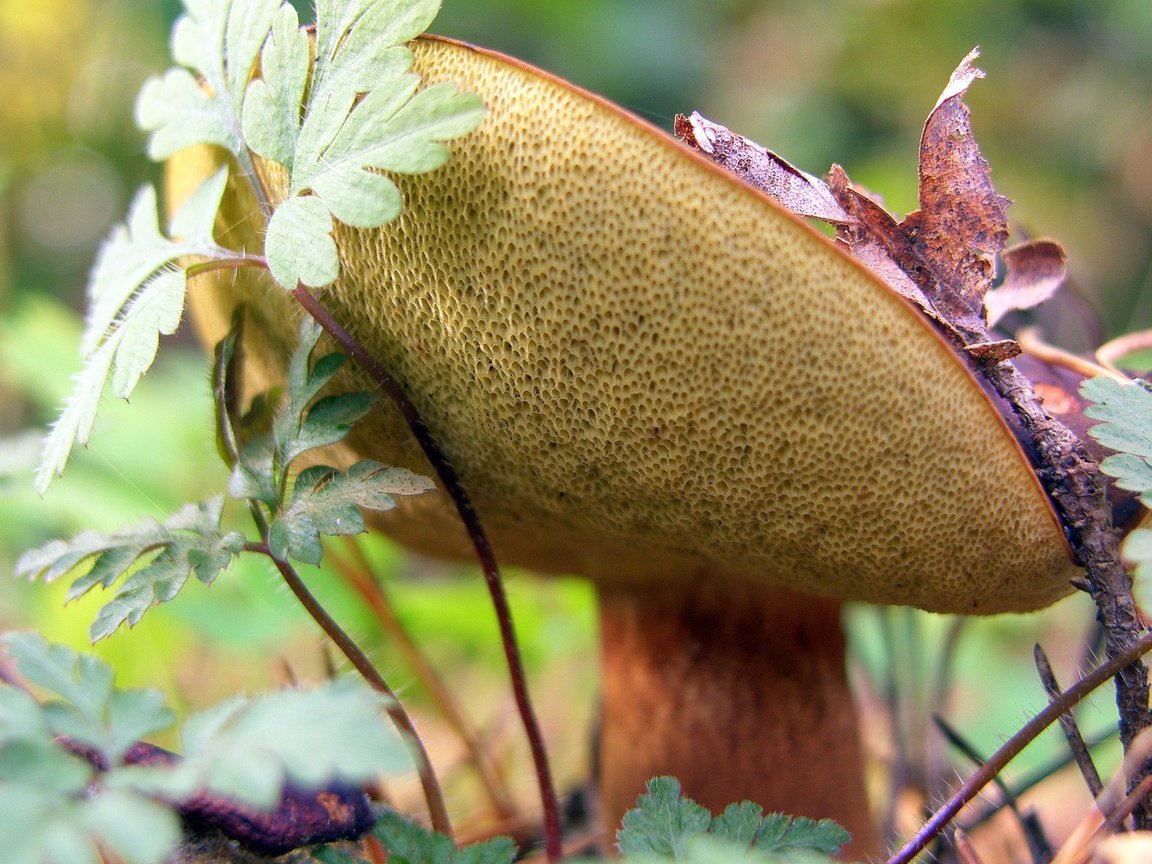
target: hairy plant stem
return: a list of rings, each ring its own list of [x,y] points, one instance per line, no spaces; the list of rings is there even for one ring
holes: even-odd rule
[[[930,818],[911,840],[888,860],[886,864],[909,864],[945,827],[1007,764],[1048,727],[1107,679],[1128,668],[1152,648],[1152,633],[1145,633],[1120,652],[1087,674],[1051,701],[1010,738],[975,771],[964,782]]]
[[[481,566],[497,619],[515,701],[529,744],[542,804],[546,854],[550,862],[559,861],[563,854],[559,810],[542,733],[529,697],[525,673],[511,613],[499,568],[489,540],[470,499],[453,467],[431,434],[412,402],[380,362],[341,325],[302,283],[292,293],[300,304],[379,385],[402,416],[453,502],[466,528]]]

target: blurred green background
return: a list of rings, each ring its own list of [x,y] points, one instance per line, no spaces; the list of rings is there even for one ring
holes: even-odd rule
[[[670,129],[673,113],[699,110],[817,174],[836,161],[900,213],[915,207],[916,151],[921,124],[955,65],[976,44],[989,77],[970,91],[974,127],[1000,192],[1015,200],[1010,216],[1028,235],[1053,237],[1066,245],[1076,292],[1098,313],[1102,335],[1152,326],[1152,4],[1144,0],[953,0],[933,3],[896,0],[447,0],[435,31],[507,51],[614,99],[658,126]],[[159,179],[131,119],[134,96],[144,78],[165,68],[167,31],[181,6],[174,0],[0,0],[0,359],[0,626],[36,626],[52,637],[82,647],[94,604],[63,608],[61,585],[49,590],[7,579],[21,550],[54,537],[161,515],[221,488],[224,477],[210,434],[205,358],[186,335],[175,339],[130,405],[108,405],[90,447],[42,502],[31,493],[27,479],[41,430],[56,414],[78,364],[76,348],[86,273],[98,245],[141,182]],[[179,703],[196,705],[282,678],[281,658],[301,675],[323,674],[318,638],[265,567],[247,566],[155,613],[132,634],[120,633],[98,649],[119,665],[125,683],[163,686]],[[495,641],[478,581],[456,570],[416,562],[377,542],[369,551],[389,578],[398,609],[417,637],[448,668],[474,719],[517,749]],[[1043,699],[1027,663],[1032,640],[1044,639],[1068,680],[1093,611],[1075,597],[1050,614],[977,623],[961,643],[954,721],[988,751]],[[594,628],[590,592],[577,582],[540,583],[517,575],[511,587],[534,676],[566,683],[540,696],[569,784],[583,772],[593,683]],[[352,593],[329,574],[318,574],[317,587],[419,705],[420,691]],[[865,610],[855,616],[861,667],[881,668],[885,641]],[[1101,699],[1092,726],[1108,725],[1108,698]],[[942,625],[927,616],[920,626],[929,641]],[[585,693],[588,705],[574,710],[570,692]],[[1072,341],[1090,338],[1070,327]]]

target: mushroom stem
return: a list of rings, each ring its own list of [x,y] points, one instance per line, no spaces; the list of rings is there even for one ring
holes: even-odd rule
[[[881,852],[880,839],[868,806],[855,708],[847,680],[839,601],[698,572],[677,587],[601,587],[600,599],[603,680],[600,767],[602,816],[610,839],[650,777],[666,774],[679,778],[685,794],[715,813],[733,801],[752,800],[770,811],[836,820],[853,834],[845,855],[854,859]]]

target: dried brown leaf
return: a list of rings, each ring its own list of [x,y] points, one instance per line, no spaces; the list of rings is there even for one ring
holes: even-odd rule
[[[686,144],[733,173],[745,182],[768,195],[798,216],[816,218],[835,223],[844,223],[849,218],[840,207],[825,183],[820,179],[798,169],[777,155],[722,125],[709,120],[695,111],[690,116],[677,115],[674,124],[675,135]]]
[[[1016,244],[1004,251],[1001,257],[1005,270],[1005,280],[999,288],[989,291],[984,299],[984,303],[988,325],[993,327],[1007,312],[1031,308],[1047,300],[1061,287],[1066,275],[1065,254],[1061,245],[1051,240],[1034,240]]]
[[[932,280],[931,274],[926,271],[914,246],[903,233],[894,218],[872,198],[855,188],[841,166],[833,165],[829,173],[829,188],[850,220],[847,224],[837,225],[836,242],[904,298],[915,305],[923,314],[935,321],[959,343],[966,341],[937,311],[920,286]]]
[[[984,74],[972,64],[980,52],[975,48],[958,66],[925,124],[920,146],[919,210],[909,214],[901,226],[936,279],[935,294],[928,293],[937,310],[962,330],[976,332],[984,330],[983,300],[993,280],[995,256],[1005,248],[1008,231],[1005,210],[1010,202],[995,192],[989,176],[988,163],[983,159],[972,134],[968,109],[961,100],[972,82]]]
[[[996,363],[1011,359],[1021,354],[1022,349],[1016,341],[1008,339],[977,342],[965,345],[964,349],[968,354],[981,363]]]

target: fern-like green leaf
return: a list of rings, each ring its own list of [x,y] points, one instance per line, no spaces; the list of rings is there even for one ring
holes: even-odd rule
[[[471,132],[483,114],[479,99],[442,83],[417,92],[419,77],[408,73],[412,56],[404,44],[425,30],[440,6],[437,0],[323,0],[317,4],[316,56],[313,66],[305,43],[290,31],[296,23],[294,12],[281,12],[262,57],[261,77],[250,84],[244,130],[247,143],[258,154],[286,165],[289,171],[289,197],[274,211],[268,226],[265,253],[274,279],[291,290],[300,282],[315,287],[336,279],[339,263],[331,237],[332,217],[353,227],[370,228],[384,224],[399,215],[402,204],[396,184],[381,172],[419,173],[439,167],[449,156],[443,141]]]
[[[222,146],[238,157],[243,155],[242,120],[246,90],[256,60],[270,30],[282,0],[183,0],[187,12],[177,20],[172,33],[172,57],[185,68],[176,67],[146,82],[137,100],[137,123],[150,133],[148,148],[152,159],[161,160],[186,147],[202,143]],[[201,86],[198,76],[204,80],[206,87]]]
[[[218,497],[197,505],[187,505],[163,523],[149,520],[131,528],[109,534],[88,531],[68,540],[53,541],[22,556],[17,565],[18,575],[52,581],[72,572],[91,559],[91,567],[75,577],[69,591],[69,600],[78,598],[97,586],[111,588],[123,577],[127,576],[99,612],[89,634],[94,641],[107,637],[124,623],[134,626],[154,603],[167,601],[176,596],[192,575],[209,585],[243,548],[245,537],[237,532],[225,532],[219,529],[224,497]],[[149,563],[128,575],[128,571],[146,557]]]
[[[346,473],[327,466],[312,466],[300,473],[296,479],[290,499],[272,524],[269,541],[273,554],[282,558],[292,558],[306,563],[319,564],[322,558],[321,535],[330,536],[358,534],[366,530],[360,507],[380,511],[391,509],[396,506],[396,496],[417,494],[433,489],[434,485],[429,479],[403,468],[389,467],[370,459],[355,463]]]
[[[224,169],[205,182],[181,209],[173,223],[188,234],[175,240],[160,232],[155,191],[151,186],[141,189],[131,207],[126,224],[116,227],[101,249],[88,284],[89,307],[81,348],[85,364],[63,411],[46,441],[35,487],[43,495],[54,476],[61,473],[75,443],[87,444],[105,386],[111,377],[115,395],[127,399],[142,374],[151,366],[157,351],[159,334],[173,334],[181,321],[186,283],[184,273],[173,266],[176,259],[191,256],[207,259],[233,259],[239,256],[216,245],[212,238],[212,224],[227,181]]]
[[[360,461],[345,471],[323,465],[310,466],[289,483],[288,473],[296,459],[312,450],[341,442],[347,435],[353,423],[365,415],[377,401],[373,395],[361,392],[327,395],[323,393],[348,359],[338,352],[311,358],[322,331],[311,319],[302,322],[297,346],[288,363],[287,401],[273,416],[271,432],[252,436],[244,444],[229,483],[229,495],[262,503],[270,512],[269,548],[275,556],[318,565],[324,555],[320,537],[361,533],[366,527],[359,509],[386,510],[396,507],[396,496],[418,494],[435,488],[431,480],[405,469],[389,467],[370,460]]]

